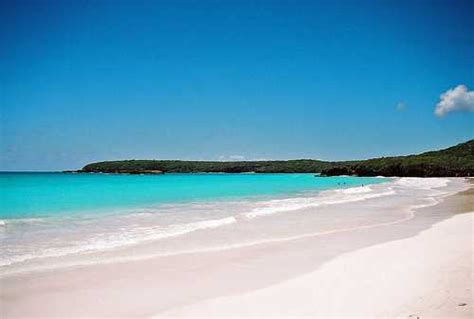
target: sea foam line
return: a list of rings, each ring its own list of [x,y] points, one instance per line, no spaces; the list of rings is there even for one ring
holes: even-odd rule
[[[232,216],[220,219],[199,221],[185,224],[176,224],[163,228],[158,226],[135,228],[119,234],[113,234],[108,237],[96,236],[92,238],[87,242],[77,246],[61,248],[54,248],[48,249],[39,254],[29,254],[10,259],[0,260],[0,266],[9,266],[35,259],[61,257],[76,254],[82,254],[110,250],[146,242],[179,236],[199,230],[210,229],[232,224],[237,222],[237,218]],[[394,192],[390,187],[388,192],[383,192],[370,194],[374,190],[368,186],[359,186],[350,188],[325,191],[321,192],[324,196],[331,195],[337,195],[326,197],[302,197],[274,200],[269,201],[270,206],[256,209],[249,213],[243,214],[245,219],[250,219],[281,212],[285,212],[326,205],[330,205],[363,200],[393,194]]]
[[[405,222],[414,218],[414,211],[421,208],[435,205],[440,202],[431,197],[432,202],[428,204],[414,205],[407,209],[404,217],[393,221],[352,227],[335,229],[327,231],[303,234],[299,235],[280,238],[269,239],[245,243],[239,244],[234,244],[191,250],[186,250],[169,253],[151,254],[138,256],[134,256],[115,258],[104,260],[87,261],[83,262],[76,262],[69,264],[63,264],[43,267],[30,270],[16,270],[0,273],[0,277],[22,273],[30,271],[49,271],[57,269],[81,266],[88,266],[100,264],[106,264],[123,263],[137,261],[147,260],[155,258],[169,257],[183,255],[218,252],[222,251],[245,248],[262,245],[281,243],[329,235],[353,231],[389,226]]]
[[[374,198],[396,194],[395,191],[389,187],[387,191],[383,192],[374,192],[374,190],[368,186],[363,187],[356,187],[340,190],[335,190],[322,192],[323,195],[312,197],[303,197],[288,199],[270,201],[268,207],[255,208],[250,212],[245,214],[245,217],[250,219],[283,212],[300,210],[302,209],[309,208],[353,202],[361,201]]]
[[[8,266],[34,259],[57,257],[67,256],[68,255],[101,251],[127,246],[139,243],[173,237],[182,235],[199,230],[210,229],[232,224],[238,221],[234,217],[225,217],[227,218],[201,221],[184,224],[179,224],[171,225],[165,228],[153,227],[148,227],[145,229],[137,229],[121,234],[119,239],[110,238],[92,238],[93,242],[74,247],[62,248],[55,248],[47,250],[40,254],[34,255],[30,254],[7,260],[0,260],[0,266]],[[138,237],[132,237],[135,232],[139,232],[143,236]],[[148,233],[145,237],[142,232]]]
[[[371,229],[381,227],[385,227],[406,222],[414,218],[416,210],[427,207],[433,206],[441,202],[443,198],[451,194],[447,194],[439,198],[430,197],[424,198],[429,202],[424,204],[412,205],[404,209],[404,215],[402,218],[392,221],[351,227],[341,228],[326,231],[310,233],[292,236],[262,240],[239,244],[235,244],[190,250],[185,250],[176,252],[124,257],[101,260],[79,262],[75,262],[70,264],[63,264],[26,270],[14,270],[0,273],[0,277],[32,271],[49,271],[57,269],[81,266],[88,266],[100,264],[104,264],[123,263],[137,261],[147,260],[155,258],[169,257],[183,255],[218,252],[222,251],[245,248],[263,245],[282,243],[341,233]]]

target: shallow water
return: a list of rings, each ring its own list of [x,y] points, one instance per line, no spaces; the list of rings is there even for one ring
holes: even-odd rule
[[[0,258],[0,274],[61,266],[173,255],[191,252],[222,250],[277,241],[293,240],[321,233],[335,232],[384,224],[396,223],[410,217],[415,208],[436,204],[442,196],[458,190],[465,184],[461,180],[436,178],[428,179],[404,178],[398,179],[345,177],[317,178],[310,174],[172,174],[160,176],[113,175],[101,174],[9,174],[2,174],[2,196],[0,236],[2,251]]]
[[[380,178],[336,177],[321,178],[308,174],[175,174],[153,175],[83,174],[42,173],[1,173],[0,236],[2,247],[0,266],[14,266],[57,257],[106,251],[148,242],[163,241],[161,253],[172,253],[182,249],[201,248],[218,243],[239,242],[228,226],[259,219],[270,215],[301,209],[367,199],[382,195],[374,192],[368,185],[379,184],[389,180]],[[186,244],[179,238],[203,230],[214,230],[208,240]],[[255,235],[244,236],[243,241],[258,238],[255,234],[266,234],[254,229]],[[323,192],[337,189],[334,193],[327,194]]]
[[[379,183],[382,179],[372,178],[342,177],[316,178],[311,174],[180,174],[146,175],[95,174],[31,173],[0,173],[0,183],[2,187],[0,211],[0,219],[49,217],[54,216],[60,217],[90,213],[91,215],[118,213],[113,211],[159,204],[170,204],[223,199],[238,199],[242,197],[289,194],[312,190],[322,190],[366,184]]]

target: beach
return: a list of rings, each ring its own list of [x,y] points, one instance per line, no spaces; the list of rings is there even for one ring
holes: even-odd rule
[[[182,240],[155,241],[86,256],[67,256],[54,267],[46,267],[50,261],[17,271],[10,269],[0,277],[0,311],[3,317],[105,317],[225,317],[232,316],[341,317],[345,316],[414,318],[437,317],[468,318],[473,316],[473,219],[474,201],[472,180],[460,178],[403,178],[380,184],[328,191],[319,197],[273,200],[271,206],[258,207],[238,214],[235,222],[212,228],[199,229],[184,236]],[[154,253],[167,245],[176,248],[177,253]]]
[[[99,318],[404,318],[474,318],[474,0],[412,1],[165,0],[21,1],[0,1],[1,31],[0,80],[0,319]]]
[[[318,270],[285,282],[244,294],[205,301],[190,306],[178,308],[157,316],[157,318],[167,315],[174,316],[247,316],[332,317],[436,318],[472,318],[474,298],[473,247],[474,213],[473,188],[460,195],[455,195],[449,200],[457,212],[463,212],[437,224],[413,237],[373,246],[340,256],[325,264]],[[442,209],[450,207],[446,205]]]

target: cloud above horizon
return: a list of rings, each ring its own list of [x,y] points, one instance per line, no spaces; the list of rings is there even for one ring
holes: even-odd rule
[[[448,90],[440,95],[440,100],[436,107],[434,112],[437,117],[442,117],[451,112],[457,111],[468,112],[474,112],[474,91],[469,91],[467,87],[461,84],[453,88]]]

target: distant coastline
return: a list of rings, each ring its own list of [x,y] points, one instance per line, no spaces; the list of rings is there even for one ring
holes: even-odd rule
[[[414,155],[391,157],[384,157],[365,160],[345,161],[336,162],[306,159],[284,161],[280,160],[270,161],[237,161],[233,162],[211,161],[150,160],[135,160],[107,161],[88,164],[78,171],[64,171],[68,173],[106,173],[139,174],[188,173],[314,173],[323,176],[337,176],[342,175],[365,176],[434,177],[465,177],[474,176],[474,139],[468,141],[449,148]]]

